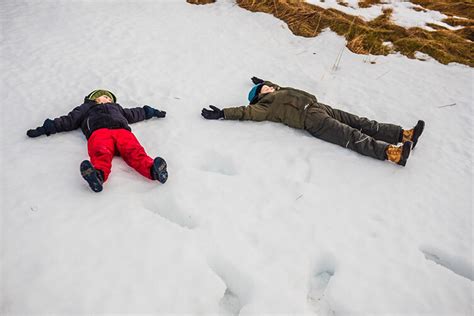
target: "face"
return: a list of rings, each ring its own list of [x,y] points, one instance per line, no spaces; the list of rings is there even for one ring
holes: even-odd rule
[[[108,96],[104,95],[101,96],[95,99],[95,102],[99,104],[112,103],[112,99]]]
[[[265,94],[274,92],[275,90],[274,88],[266,85],[263,85],[261,89],[260,94]]]

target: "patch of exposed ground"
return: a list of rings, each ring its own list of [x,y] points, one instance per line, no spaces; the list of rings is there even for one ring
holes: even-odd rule
[[[451,0],[438,1],[430,0],[413,0],[412,2],[432,10],[437,10],[443,13],[454,15],[444,21],[454,26],[464,26],[458,30],[451,30],[435,25],[429,25],[436,30],[431,31],[415,27],[406,29],[393,23],[391,19],[392,9],[385,9],[382,15],[373,20],[368,22],[358,17],[343,13],[334,9],[325,9],[308,3],[302,0],[235,0],[239,6],[250,11],[269,13],[286,22],[290,30],[296,35],[307,37],[315,37],[323,30],[328,28],[347,39],[347,47],[353,52],[359,54],[386,55],[391,53],[398,52],[410,58],[415,58],[417,52],[425,53],[441,63],[446,64],[456,62],[474,67],[474,21],[471,16],[474,12],[472,8],[474,4],[467,2],[455,2]],[[188,2],[201,4],[215,2],[211,0],[187,0]],[[364,5],[369,6],[378,2],[378,0],[363,0]],[[392,45],[385,45],[388,41]]]

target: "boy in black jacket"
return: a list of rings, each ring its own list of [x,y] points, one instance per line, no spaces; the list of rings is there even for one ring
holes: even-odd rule
[[[166,112],[155,109],[147,105],[130,109],[122,108],[116,101],[116,97],[112,92],[105,90],[93,90],[84,100],[83,104],[73,109],[69,114],[53,119],[46,119],[42,126],[26,131],[29,137],[47,136],[59,132],[75,130],[80,127],[88,140],[88,152],[91,160],[84,160],[80,166],[81,175],[88,183],[93,192],[100,192],[111,171],[111,164],[113,156],[117,153],[132,167],[145,177],[165,183],[168,177],[167,165],[164,159],[160,157],[153,159],[147,155],[144,149],[131,131],[129,124],[156,117],[161,118],[165,117]]]

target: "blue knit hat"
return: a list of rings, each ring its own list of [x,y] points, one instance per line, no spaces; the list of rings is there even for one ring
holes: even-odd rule
[[[264,83],[260,83],[260,84],[255,85],[250,91],[248,95],[248,101],[251,103],[249,104],[253,104],[255,103],[262,88],[263,84]]]

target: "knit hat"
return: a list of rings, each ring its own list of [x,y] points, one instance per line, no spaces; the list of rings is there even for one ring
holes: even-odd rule
[[[93,90],[86,98],[89,100],[94,100],[103,95],[110,97],[114,103],[116,102],[116,98],[114,94],[111,92],[107,90]]]
[[[255,85],[250,91],[248,95],[248,99],[250,103],[251,104],[252,104],[256,103],[258,96],[262,88],[263,84],[264,83],[260,83],[260,84]]]

